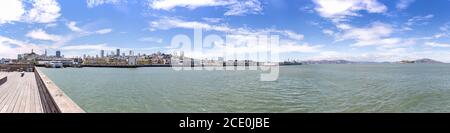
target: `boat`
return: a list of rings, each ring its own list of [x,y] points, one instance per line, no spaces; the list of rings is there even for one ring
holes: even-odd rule
[[[50,68],[63,68],[63,63],[61,62],[56,61],[52,61],[52,62],[47,63],[46,62],[45,67]]]

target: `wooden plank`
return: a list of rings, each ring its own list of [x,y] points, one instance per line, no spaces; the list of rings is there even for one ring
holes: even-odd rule
[[[7,82],[9,83],[5,85],[4,88],[4,95],[2,95],[1,100],[2,102],[0,104],[0,110],[1,110],[3,106],[7,101],[8,100],[7,97],[9,97],[9,96],[14,90],[10,88],[15,88],[13,87],[17,84],[17,80],[11,80]],[[8,77],[13,78],[16,76],[12,73],[11,72],[8,76]]]
[[[32,88],[31,84],[33,83],[32,80],[32,78],[30,78],[30,82],[28,84],[28,88],[25,94],[24,93],[24,97],[26,97],[24,102],[21,103],[25,105],[21,106],[24,108],[20,108],[19,111],[22,112],[29,113],[30,111],[29,112],[30,108],[30,105],[31,101],[30,103],[31,97],[31,90],[35,89],[33,88]],[[34,76],[33,74],[32,76]]]
[[[24,105],[22,105],[20,109],[19,107],[19,112],[30,113],[30,105],[31,101],[30,103],[31,97],[31,90],[33,90],[32,85],[31,87],[32,82],[29,82],[28,84],[28,88],[30,89],[27,89],[25,95],[24,93],[24,97],[26,97],[22,103]]]
[[[10,91],[10,89],[9,89],[14,81],[9,81],[9,82],[1,86],[0,87],[0,111],[1,109],[3,104],[1,103],[4,103],[6,98],[8,95]]]
[[[0,72],[0,76],[3,75],[8,75],[8,81],[4,84],[0,86],[0,112],[15,113],[31,113],[29,112],[37,113],[54,112],[52,113],[61,112],[76,112],[80,113],[85,112],[67,96],[49,79],[44,75],[36,75],[40,72],[32,73],[25,73],[25,77],[21,77],[19,72],[14,72],[6,73]]]
[[[2,98],[8,94],[7,92],[9,91],[9,89],[10,85],[11,87],[11,82],[15,82],[14,81],[10,81],[0,86],[0,104],[2,102],[4,98]]]
[[[6,111],[10,105],[8,104],[10,104],[12,99],[15,95],[16,93],[15,89],[17,89],[17,84],[18,86],[17,80],[12,80],[15,82],[8,82],[11,86],[7,88],[8,90],[8,91],[5,96],[0,106],[0,112],[6,112]],[[13,72],[9,77],[15,78],[16,76],[16,74],[15,76]]]
[[[28,102],[29,102],[27,107],[26,108],[26,113],[29,113],[36,112],[35,106],[34,99],[35,98],[33,90],[30,90],[29,93],[30,97]],[[30,84],[31,86],[33,85],[31,84]]]
[[[23,78],[25,78],[25,80],[23,82],[24,86],[17,102],[14,108],[13,112],[22,113],[26,112],[25,111],[26,103],[27,99],[29,99],[29,95],[28,94],[29,90],[34,89],[29,87],[31,87],[30,85],[32,82],[30,75],[26,74]],[[31,76],[33,76],[32,74]]]
[[[0,110],[1,110],[6,102],[7,99],[6,98],[10,93],[11,89],[9,88],[13,87],[10,85],[12,85],[14,81],[9,81],[8,83],[1,86],[0,87],[2,92],[0,94],[1,94],[0,97]],[[10,77],[12,77],[11,75]]]
[[[12,89],[11,92],[7,98],[7,101],[4,106],[0,112],[7,113],[11,113],[14,106],[15,101],[19,94],[19,90],[22,86],[23,85],[19,83],[21,82],[18,83],[14,86],[9,89]]]
[[[8,78],[8,82],[0,86],[0,112],[15,113],[43,113],[42,106],[38,92],[37,84],[34,73],[26,73],[24,77],[20,77],[20,73],[16,72],[12,72],[7,74],[9,79]],[[4,75],[4,73],[1,74]]]
[[[16,91],[16,95],[13,96],[15,97],[12,97],[11,101],[8,108],[7,108],[6,112],[10,113],[14,112],[14,108],[15,108],[18,103],[19,105],[18,101],[20,100],[20,97],[25,87],[25,85],[26,79],[19,79],[20,78],[24,78],[19,76],[20,77],[18,77],[19,82],[15,91]]]
[[[21,77],[20,84],[22,84],[22,87],[18,88],[20,90],[18,90],[19,92],[16,99],[15,98],[13,109],[12,107],[11,112],[15,113],[19,113],[20,111],[21,106],[23,105],[22,102],[25,99],[24,94],[28,88],[29,79],[28,78],[28,74],[27,74],[23,77]]]

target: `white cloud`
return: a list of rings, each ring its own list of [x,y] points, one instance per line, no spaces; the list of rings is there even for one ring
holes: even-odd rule
[[[58,3],[54,0],[34,0],[28,1],[10,0],[1,0],[0,3],[0,24],[7,23],[15,22],[15,21],[19,22],[38,23],[50,23],[54,22],[61,16],[60,11],[60,7]],[[25,9],[24,3],[28,3],[29,2],[32,4],[31,9]]]
[[[105,50],[105,54],[109,53],[107,52],[110,51],[116,51],[114,50],[120,47],[113,47],[109,46],[105,43],[100,43],[102,44],[81,44],[64,46],[57,49],[61,50],[64,53],[65,57],[82,57],[82,55],[88,55],[92,57],[93,56],[98,55],[100,54],[100,50]],[[121,50],[125,51],[128,49],[126,48],[120,48]]]
[[[396,4],[396,8],[399,10],[402,10],[407,8],[410,4],[414,2],[416,0],[401,0]]]
[[[400,31],[409,31],[413,30],[413,26],[427,25],[430,22],[428,21],[434,17],[434,15],[432,14],[427,14],[429,15],[421,16],[415,16],[407,20],[408,21],[404,23],[401,28]]]
[[[183,50],[185,55],[190,57],[199,58],[206,58],[225,57],[231,59],[239,59],[241,60],[246,59],[262,61],[266,57],[257,58],[256,54],[262,54],[270,51],[273,57],[275,54],[290,53],[296,52],[303,53],[315,53],[321,51],[322,45],[318,45],[300,44],[296,42],[292,41],[281,41],[279,47],[263,47],[267,45],[259,43],[255,43],[243,45],[236,43],[229,43],[226,45],[222,45],[218,44],[214,45],[214,48],[206,49],[202,49],[201,51],[197,51]],[[249,36],[239,36],[244,38]],[[175,52],[170,50],[169,50],[169,52]],[[237,39],[241,41],[243,39]],[[225,56],[224,55],[225,52]]]
[[[427,37],[429,38],[433,38],[437,39],[439,38],[448,37],[450,34],[450,22],[446,23],[442,26],[440,27],[439,28],[440,32],[439,33],[435,33],[433,36],[434,37]]]
[[[392,37],[392,33],[393,34],[395,30],[394,29],[391,25],[379,22],[375,22],[370,25],[371,26],[365,27],[355,27],[345,24],[340,24],[343,25],[348,25],[346,26],[341,26],[341,31],[342,32],[334,33],[336,40],[336,41],[353,40],[356,42],[352,44],[350,46],[360,47],[371,46],[377,46],[387,48],[393,48],[415,44],[415,41],[412,39],[404,39],[396,37]],[[331,31],[323,31],[326,32],[333,32]]]
[[[168,30],[166,29],[179,28],[192,29],[197,28],[201,28],[205,30],[215,30],[217,31],[228,32],[232,30],[227,26],[225,25],[212,25],[205,23],[194,21],[186,21],[176,18],[172,18],[164,17],[164,18],[154,21],[150,22],[150,30],[153,31],[157,29]]]
[[[444,43],[429,42],[426,42],[425,45],[433,47],[438,47],[449,48],[450,46],[450,44]]]
[[[402,40],[399,38],[384,38],[382,39],[365,40],[356,40],[358,41],[350,46],[364,47],[363,46],[381,45],[393,45],[401,43]]]
[[[354,28],[352,27],[345,30],[344,29],[344,33],[340,36],[339,35],[339,40],[355,39],[360,41],[364,41],[375,40],[379,39],[383,37],[387,37],[391,35],[393,31],[392,27],[390,25],[378,22],[374,22],[370,27],[357,28]]]
[[[287,42],[283,43],[282,41],[282,43],[277,51],[279,51],[281,53],[297,52],[306,53],[313,53],[322,51],[319,49],[323,47],[322,45],[310,45],[306,43],[304,44],[298,44],[295,42]]]
[[[34,39],[48,41],[52,41],[56,42],[62,40],[62,37],[61,36],[49,34],[44,31],[41,29],[36,29],[38,30],[33,30],[27,33],[26,36]]]
[[[282,31],[281,32],[281,33],[287,36],[292,39],[297,40],[303,40],[304,39],[304,35],[296,33],[292,31],[286,30]],[[273,31],[276,32],[278,31]]]
[[[137,41],[146,42],[151,42],[162,43],[163,41],[164,40],[160,38],[150,37],[145,37],[141,38]]]
[[[408,26],[417,25],[424,25],[429,23],[427,22],[428,20],[433,18],[434,16],[433,14],[429,14],[425,16],[415,16],[409,19],[408,20],[405,24]]]
[[[55,27],[59,25],[56,23],[48,23],[50,24],[46,24],[45,27],[48,28]]]
[[[72,31],[77,32],[81,32],[84,31],[80,28],[76,26],[76,22],[72,21],[66,24],[66,26]]]
[[[106,34],[112,32],[112,29],[106,28],[108,29],[101,29],[96,31],[97,34]]]
[[[87,5],[90,9],[91,8],[105,4],[110,4],[117,5],[122,3],[126,3],[128,1],[126,0],[86,0]]]
[[[333,33],[335,32],[329,29],[325,29],[321,31],[323,32],[323,33],[330,36],[334,36],[335,33]]]
[[[205,17],[201,19],[205,20],[206,22],[213,23],[218,23],[223,21],[223,18],[211,18]]]
[[[42,49],[46,48],[46,46],[39,46],[34,44],[28,43],[21,41],[17,40],[2,36],[0,36],[0,57],[9,58],[13,59],[17,58],[17,54],[26,52],[30,52],[33,48],[34,51],[43,51]]]
[[[230,16],[238,16],[246,14],[257,14],[261,13],[263,9],[261,3],[257,0],[247,0],[245,1],[234,1],[228,8],[230,9],[223,15]]]
[[[194,9],[199,7],[212,6],[223,6],[228,4],[229,3],[225,1],[211,0],[195,0],[191,1],[183,0],[155,0],[151,2],[149,6],[154,9],[166,10],[170,10],[176,7],[183,7],[191,9]]]
[[[441,31],[448,32],[450,31],[450,22],[449,22],[445,24],[439,28]]]
[[[348,17],[353,16],[359,16],[361,15],[357,12],[364,10],[370,13],[383,13],[387,11],[387,7],[384,4],[380,3],[376,0],[313,0],[313,1],[316,5],[316,6],[315,10],[323,17],[333,20],[334,22],[338,22],[345,21]]]
[[[449,35],[446,33],[438,33],[433,36],[435,38],[439,38],[446,37]]]
[[[190,0],[192,1],[184,0],[151,0],[149,3],[149,7],[153,9],[160,10],[171,10],[177,7],[182,7],[187,8],[192,10],[201,7],[211,7],[222,6],[228,8],[228,12],[227,10],[224,15],[228,16],[232,16],[248,14],[259,14],[263,10],[261,2],[257,0],[247,0],[243,1],[237,0]]]
[[[363,53],[361,53],[354,51],[325,51],[321,52],[317,55],[314,55],[310,57],[306,57],[305,60],[342,60],[357,61],[361,61],[366,62],[364,61],[378,62],[391,61],[412,60],[427,57],[425,56],[417,56],[413,54],[405,48],[395,48],[393,49],[377,49],[376,51],[372,51]]]
[[[21,18],[21,17],[25,12],[22,2],[19,0],[1,0],[0,3],[0,24],[7,23],[15,21],[19,21]]]
[[[96,34],[106,34],[112,32],[113,30],[109,28],[101,29],[94,31],[87,31],[77,26],[77,23],[75,21],[71,21],[67,23],[66,22],[66,26],[72,31],[80,33],[84,35],[90,35],[95,33]]]
[[[261,29],[239,28],[232,28],[227,25],[223,24],[213,25],[211,24],[194,21],[187,21],[176,18],[171,18],[165,17],[160,19],[149,23],[151,32],[152,31],[154,31],[158,29],[162,30],[166,30],[174,28],[181,28],[188,29],[201,28],[204,30],[210,31],[208,30],[218,31],[230,34],[258,35],[269,34],[274,34],[272,33],[283,35],[291,39],[296,40],[303,40],[304,36],[304,35],[288,30],[266,29]]]
[[[114,47],[110,47],[106,45],[108,44],[84,44],[80,45],[74,45],[66,46],[59,48],[62,50],[70,51],[83,50],[93,50],[97,51],[104,50],[113,50],[116,48]]]
[[[24,17],[24,20],[28,22],[47,23],[55,22],[57,18],[58,18],[62,15],[58,12],[60,12],[60,8],[58,3],[54,0],[33,0],[33,8],[28,11]]]

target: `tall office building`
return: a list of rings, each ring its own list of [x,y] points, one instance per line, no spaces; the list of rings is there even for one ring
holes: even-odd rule
[[[104,50],[101,50],[100,53],[100,57],[103,58],[104,58]]]
[[[120,49],[116,49],[116,56],[119,57],[120,55]]]
[[[61,57],[61,51],[57,50],[59,51],[56,51],[56,57],[59,58]]]

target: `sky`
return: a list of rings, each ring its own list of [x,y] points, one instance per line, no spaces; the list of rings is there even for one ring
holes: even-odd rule
[[[104,49],[109,54],[117,48],[125,52],[131,50],[137,53],[170,52],[172,38],[177,35],[184,34],[192,37],[194,33],[193,27],[201,27],[203,36],[213,34],[222,37],[229,34],[232,38],[239,39],[259,34],[278,35],[280,39],[279,55],[281,60],[303,60],[342,59],[356,61],[393,61],[429,58],[445,62],[450,62],[450,13],[449,15],[450,0],[21,0],[0,0],[0,58],[17,58],[17,54],[33,51],[42,55],[46,49],[50,55],[54,55],[56,50],[60,50],[65,57],[73,57],[85,55],[96,56]],[[214,48],[203,54],[210,54],[215,57],[218,50]],[[247,52],[255,49],[240,49]],[[241,43],[236,41],[230,43]]]

